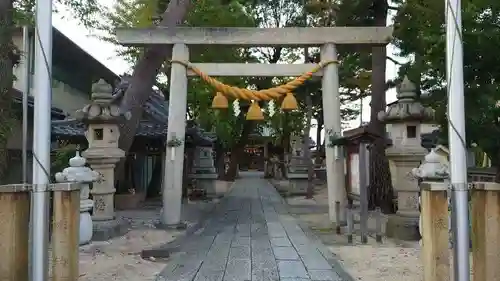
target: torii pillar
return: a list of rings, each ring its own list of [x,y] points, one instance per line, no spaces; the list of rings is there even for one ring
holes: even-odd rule
[[[172,60],[188,61],[188,45],[227,45],[247,47],[290,47],[321,46],[321,61],[337,60],[335,44],[374,45],[386,45],[392,38],[392,27],[325,27],[307,28],[299,27],[277,28],[241,28],[177,27],[172,29],[158,27],[143,29],[116,29],[117,41],[124,45],[149,45],[153,44],[174,45]],[[314,68],[316,64],[277,64],[235,63],[192,63],[196,68],[211,76],[287,77],[298,76]],[[184,144],[167,148],[166,164],[163,191],[164,206],[163,223],[170,225],[180,224],[182,184],[182,176]],[[170,82],[170,92],[175,98],[170,98],[168,129],[168,138],[184,138],[185,130],[187,90],[187,77],[196,75],[180,64],[173,64]],[[317,72],[316,76],[324,75],[322,82],[324,115],[325,127],[340,136],[341,132],[341,123],[338,70],[338,64],[330,64],[325,67],[323,72]],[[329,215],[332,222],[336,220],[335,202],[339,201],[342,207],[346,205],[344,159],[343,155],[335,155],[334,148],[326,148],[327,181],[329,201]]]

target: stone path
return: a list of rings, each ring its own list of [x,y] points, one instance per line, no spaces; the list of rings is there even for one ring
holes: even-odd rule
[[[202,228],[186,239],[179,253],[173,255],[167,266],[159,275],[156,280],[187,281],[300,281],[317,280],[334,281],[346,281],[352,279],[344,277],[346,273],[334,265],[326,253],[327,249],[321,244],[309,237],[287,211],[283,200],[273,187],[265,180],[255,177],[238,179],[234,185],[232,190],[221,202]]]

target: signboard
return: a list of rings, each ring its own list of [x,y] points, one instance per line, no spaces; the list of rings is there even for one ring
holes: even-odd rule
[[[350,157],[350,174],[349,176],[351,189],[351,193],[358,195],[360,194],[359,181],[359,154],[357,154],[351,153],[349,157]]]

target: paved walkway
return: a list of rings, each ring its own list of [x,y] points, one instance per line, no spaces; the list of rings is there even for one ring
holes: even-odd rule
[[[254,176],[249,178],[243,178],[236,181],[231,191],[221,202],[202,228],[187,238],[179,253],[173,255],[167,266],[160,274],[157,280],[186,281],[296,281],[321,280],[344,281],[350,280],[340,268],[328,256],[326,248],[304,232],[295,219],[287,212],[285,204],[280,196],[272,186],[265,180]]]

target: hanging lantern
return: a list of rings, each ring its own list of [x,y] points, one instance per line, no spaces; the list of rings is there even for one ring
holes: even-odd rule
[[[212,108],[215,109],[227,109],[228,107],[228,101],[226,97],[220,92],[217,92],[212,102]]]
[[[271,118],[275,113],[276,111],[275,104],[274,100],[270,100],[272,101],[269,101],[268,105],[268,109],[269,115]]]
[[[287,93],[281,105],[281,109],[285,111],[289,111],[293,110],[298,109],[297,101],[294,96],[293,93],[289,92],[290,93]]]
[[[237,99],[232,103],[234,114],[235,117],[240,116],[238,115],[242,112],[241,111],[239,103],[239,100]]]
[[[258,103],[258,102],[253,101],[250,106],[248,111],[246,117],[247,120],[260,121],[264,120],[264,116],[262,111]]]

